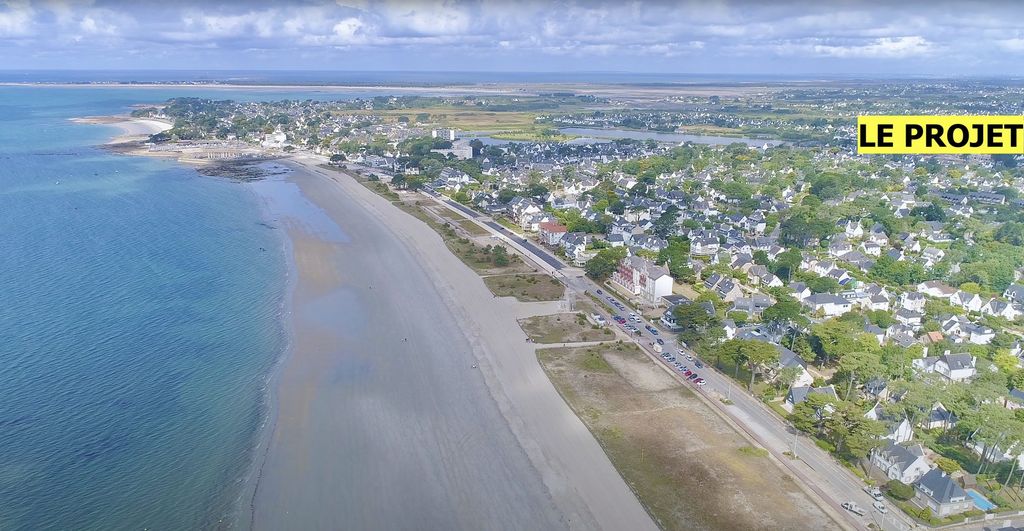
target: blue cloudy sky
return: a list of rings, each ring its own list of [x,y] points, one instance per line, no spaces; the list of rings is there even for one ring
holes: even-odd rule
[[[609,71],[748,74],[810,74],[1024,75],[1024,2],[945,2],[941,0],[890,2],[816,1],[765,1],[655,2],[643,1],[521,2],[490,0],[431,2],[358,0],[262,2],[216,1],[0,0],[0,69],[286,69],[476,71]]]

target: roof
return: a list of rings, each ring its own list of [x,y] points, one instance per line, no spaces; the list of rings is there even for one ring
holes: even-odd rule
[[[888,446],[878,449],[880,456],[888,462],[898,467],[901,472],[905,471],[908,467],[924,455],[924,450],[920,445],[916,445],[909,447],[901,445],[891,441]]]
[[[944,472],[940,469],[935,468],[923,475],[915,484],[919,491],[941,504],[951,503],[953,498],[962,498],[966,497],[966,492]]]

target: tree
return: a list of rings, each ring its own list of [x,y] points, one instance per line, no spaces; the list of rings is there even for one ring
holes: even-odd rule
[[[961,470],[961,467],[958,462],[952,459],[945,457],[940,457],[936,459],[935,463],[937,467],[948,474],[952,474]]]
[[[898,480],[891,480],[886,485],[887,492],[894,498],[898,500],[905,501],[912,499],[915,495],[915,489],[911,486],[903,483]]]
[[[873,352],[865,351],[846,352],[839,360],[839,370],[847,375],[848,383],[845,400],[849,400],[855,382],[865,381],[876,376],[880,376],[883,372],[883,368],[878,355]]]
[[[835,402],[830,396],[819,393],[810,393],[806,395],[805,400],[794,406],[793,411],[788,418],[795,428],[807,433],[816,434],[821,434],[826,408],[830,409]]]
[[[653,223],[653,232],[662,238],[667,238],[674,232],[676,221],[679,215],[679,208],[674,205],[669,205],[665,210]]]
[[[331,163],[336,163],[345,161],[346,159],[345,155],[340,153],[336,153],[336,154],[331,155],[329,159]]]
[[[673,310],[673,316],[678,324],[682,329],[679,335],[680,340],[687,345],[693,346],[703,339],[707,339],[721,334],[721,324],[717,316],[707,311],[700,303],[678,304]]]
[[[584,269],[587,275],[598,282],[602,282],[610,277],[617,268],[621,260],[625,258],[627,251],[625,247],[614,247],[601,250],[592,258],[586,262]]]
[[[762,321],[782,324],[793,323],[800,321],[806,322],[808,320],[801,315],[802,307],[800,303],[791,298],[777,300],[775,304],[765,309],[762,315]]]
[[[751,390],[754,384],[756,375],[766,366],[777,364],[779,360],[779,350],[772,344],[762,341],[753,340],[731,339],[722,344],[721,349],[725,356],[738,364],[743,363],[750,372],[750,378],[747,390]]]
[[[500,267],[508,266],[510,261],[506,248],[500,245],[498,245],[492,248],[491,253],[492,262],[495,266]]]
[[[921,206],[913,208],[910,213],[913,216],[922,218],[928,221],[945,221],[947,217],[946,212],[938,205],[933,203],[926,206]]]
[[[1019,247],[1024,245],[1024,223],[1016,222],[1007,222],[1000,227],[994,234],[994,239],[997,241]]]

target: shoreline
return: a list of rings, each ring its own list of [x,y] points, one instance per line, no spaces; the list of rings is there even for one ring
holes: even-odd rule
[[[283,229],[282,248],[286,255],[286,296],[282,312],[285,346],[266,378],[265,412],[236,491],[224,492],[234,524],[255,529],[326,527],[352,521],[348,512],[363,509],[363,526],[409,527],[426,523],[443,528],[489,528],[506,521],[523,528],[616,529],[655,529],[653,521],[588,429],[562,399],[538,363],[532,345],[506,339],[523,335],[516,318],[524,303],[493,298],[480,277],[452,254],[433,230],[345,175],[328,176],[318,165],[326,161],[311,155],[297,155],[281,161],[294,170],[283,179],[245,183],[248,190],[264,198],[264,216]],[[353,432],[350,418],[329,427],[339,404],[362,399],[361,393],[400,392],[405,386],[360,389],[356,395],[330,395],[338,390],[314,382],[350,351],[330,351],[352,338],[333,337],[306,314],[332,296],[359,289],[338,281],[343,275],[376,275],[368,264],[341,272],[348,259],[323,247],[342,242],[317,225],[326,221],[348,230],[347,221],[389,234],[392,250],[413,266],[391,272],[399,277],[417,277],[405,288],[425,290],[412,300],[440,299],[436,307],[427,302],[418,314],[431,315],[441,310],[440,319],[421,317],[406,333],[419,351],[434,355],[404,377],[411,378],[407,408],[437,401],[437,411],[390,424],[377,413],[370,418],[354,418],[360,429]],[[336,451],[351,433],[377,430],[382,423],[392,431],[361,442],[390,447],[407,466],[392,464],[384,485],[366,489],[378,480],[379,470],[355,475],[350,468],[393,459],[393,455],[370,457],[346,465]],[[374,354],[360,363],[389,362],[378,358],[411,343],[394,343],[386,317],[375,320],[377,337],[356,351]],[[306,202],[297,209],[293,197],[283,198],[284,210],[274,210],[273,198],[259,191],[260,183],[284,181]],[[390,315],[407,305],[401,294],[378,289],[371,298],[384,297],[369,313]],[[376,495],[403,490],[408,514],[394,515]],[[438,449],[428,455],[401,455],[408,440]],[[315,311],[344,317],[349,307],[337,301]],[[347,491],[351,507],[334,507],[336,491]],[[461,448],[480,428],[488,443]],[[359,213],[342,221],[348,210],[331,203],[345,200]],[[423,382],[417,373],[434,371],[436,381]],[[127,121],[95,120],[86,123],[122,124]],[[165,154],[128,152],[133,155],[158,157]],[[474,366],[465,376],[451,375],[468,369],[470,359]],[[451,360],[453,353],[467,361]]]
[[[494,298],[487,291],[486,300],[476,294],[487,290],[480,278],[450,253],[433,230],[380,198],[346,175],[331,176],[322,172],[315,157],[309,155],[292,157],[287,163],[296,171],[286,179],[294,183],[301,180],[316,194],[336,194],[329,197],[348,196],[366,211],[360,214],[393,235],[404,253],[413,253],[422,263],[421,271],[406,271],[411,275],[427,275],[429,288],[444,300],[443,313],[452,312],[458,324],[457,332],[468,344],[465,353],[479,365],[487,398],[501,413],[502,422],[514,433],[512,453],[525,452],[532,475],[537,475],[566,528],[654,528],[653,522],[585,426],[559,396],[538,363],[530,345],[507,341],[509,333],[522,335],[514,316],[522,304]],[[267,434],[275,447],[263,447],[265,457],[249,476],[255,519],[252,528],[273,527],[296,523],[276,518],[273,525],[264,523],[291,503],[296,503],[295,494],[285,494],[302,487],[281,470],[284,463],[304,461],[284,441],[298,433],[291,410],[295,401],[294,378],[291,384],[279,382],[275,396],[277,420]],[[311,368],[299,338],[282,367],[282,379],[288,379],[287,372]],[[303,304],[303,271],[298,271],[292,305],[292,326],[296,334],[303,328],[300,308]],[[481,519],[479,515],[449,516],[457,520],[444,520],[445,526],[464,527],[493,526],[497,519]],[[472,297],[458,291],[462,284],[479,283]],[[300,191],[315,208],[328,208],[304,189]],[[441,261],[463,270],[440,269],[433,259],[440,254]],[[544,386],[548,396],[538,402],[533,386]],[[288,237],[293,240],[309,237],[290,227]],[[300,526],[324,524],[309,515]],[[444,342],[455,346],[463,340],[449,336]],[[328,459],[320,467],[329,468],[331,459],[319,454],[315,459]],[[468,517],[474,524],[452,524]],[[317,409],[314,397],[305,410]],[[303,444],[316,447],[317,441],[304,440]],[[492,309],[498,316],[483,317]],[[547,429],[537,429],[537,424],[547,424]],[[330,285],[327,294],[338,288]],[[296,253],[294,260],[305,260]],[[550,521],[538,526],[551,527]],[[484,487],[474,484],[472,491]]]
[[[103,145],[112,146],[133,143],[140,143],[155,134],[171,129],[174,125],[166,121],[153,118],[138,118],[125,115],[114,115],[110,116],[96,116],[72,118],[68,121],[79,124],[112,126],[120,129],[120,134],[113,136]]]

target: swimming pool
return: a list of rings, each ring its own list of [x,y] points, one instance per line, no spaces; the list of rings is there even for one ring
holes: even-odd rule
[[[997,506],[974,489],[966,489],[966,493],[972,498],[975,506],[982,511],[987,511],[996,508]]]

